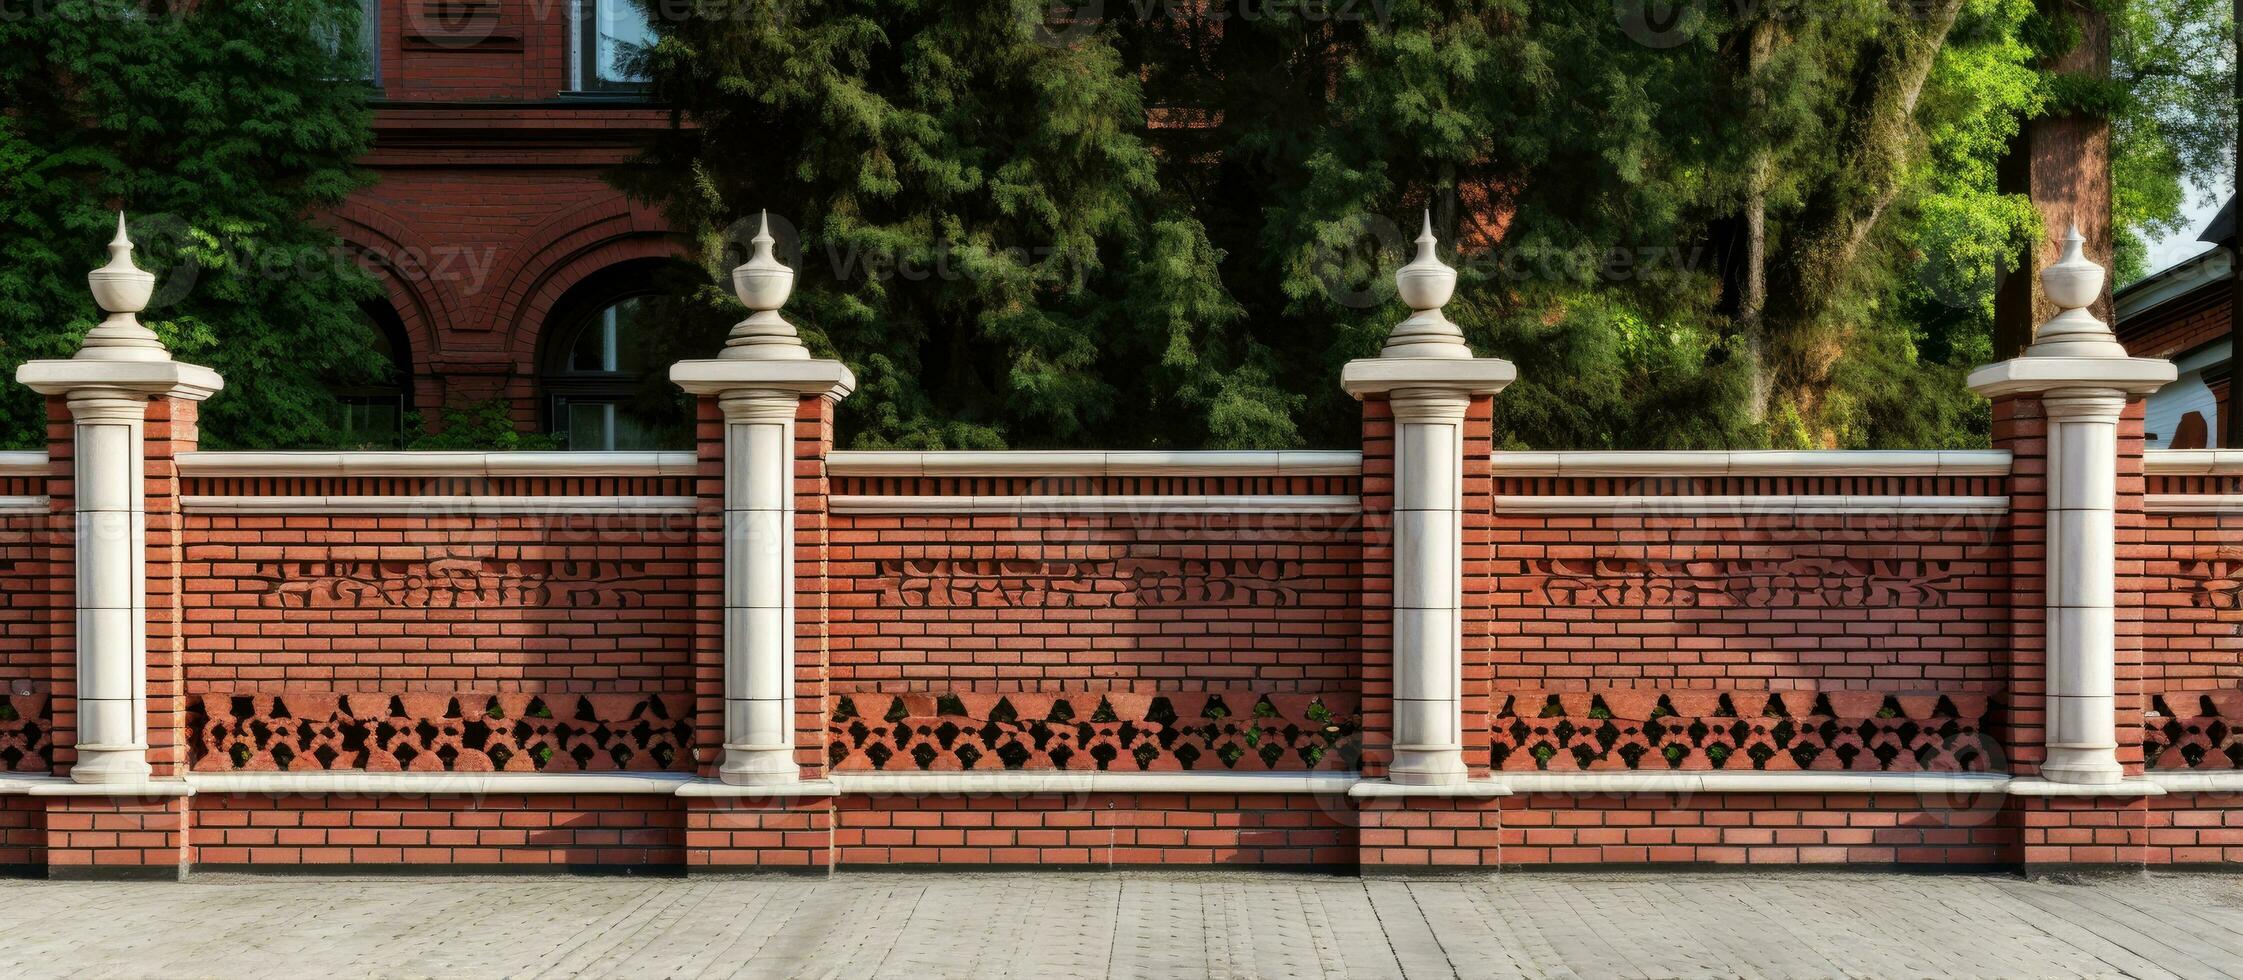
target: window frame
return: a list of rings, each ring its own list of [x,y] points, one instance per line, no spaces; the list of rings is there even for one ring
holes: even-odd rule
[[[602,4],[619,4],[637,9],[629,0],[570,0],[571,15],[569,25],[569,94],[620,99],[643,98],[650,88],[649,80],[611,81],[599,77],[599,54],[596,36],[598,15]],[[646,17],[649,34],[653,32],[653,17]]]

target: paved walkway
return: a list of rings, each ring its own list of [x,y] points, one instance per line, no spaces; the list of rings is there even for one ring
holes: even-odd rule
[[[185,884],[0,882],[0,977],[148,977],[898,977],[1584,977],[2243,976],[2243,876],[2163,876],[2060,885],[2000,878],[1816,874],[1682,876],[1572,873],[1411,882],[1278,875],[848,875],[827,881],[532,878],[497,879],[201,878]]]

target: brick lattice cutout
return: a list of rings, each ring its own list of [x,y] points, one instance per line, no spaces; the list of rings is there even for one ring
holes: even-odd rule
[[[1268,771],[1353,769],[1361,750],[1356,698],[1344,695],[1284,695],[1234,690],[1191,693],[1080,692],[1060,694],[840,694],[829,699],[829,757],[836,770],[1091,769],[1129,771],[1231,770]]]
[[[2243,691],[2172,693],[2152,696],[2151,709],[2143,719],[2143,753],[2146,767],[2153,770],[2216,769],[2243,769],[2243,731],[2236,726],[2243,721]],[[2194,710],[2187,714],[2175,708]]]
[[[53,724],[50,698],[44,694],[8,695],[0,701],[0,771],[17,772],[50,772],[53,767]]]
[[[199,694],[190,698],[190,756],[195,770],[539,771],[691,770],[694,732],[688,698],[642,694],[388,693],[354,694],[308,692],[282,695]]]
[[[1522,691],[1507,694],[1492,721],[1491,767],[1504,770],[1692,770],[1987,771],[1995,745],[1986,731],[1993,704],[1985,695],[1910,696],[1854,691],[1749,692],[1615,690],[1598,693]]]

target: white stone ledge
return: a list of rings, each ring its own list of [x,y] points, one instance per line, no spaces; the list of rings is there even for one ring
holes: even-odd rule
[[[672,795],[694,778],[684,773],[641,773],[377,772],[343,770],[331,771],[239,772],[195,772],[185,778],[198,792],[215,793],[285,795],[480,795],[645,794]]]
[[[2155,512],[2178,513],[2243,513],[2243,495],[2223,494],[2147,494],[2144,498],[2144,509]]]
[[[426,516],[481,514],[607,514],[694,513],[699,507],[698,497],[681,496],[188,496],[180,498],[182,511],[198,513],[275,514],[410,514]]]
[[[606,477],[693,476],[697,471],[697,458],[692,452],[532,452],[400,451],[392,452],[196,452],[179,454],[176,461],[182,477],[414,477],[437,478],[478,477]]]
[[[2146,774],[2141,781],[2158,787],[2168,794],[2195,793],[2243,793],[2243,770],[2205,770],[2201,771],[2153,771]]]
[[[714,780],[698,779],[680,785],[674,795],[685,798],[732,799],[776,799],[829,798],[840,794],[837,785],[829,780],[812,780],[770,785],[733,785]]]
[[[1360,514],[1361,500],[1354,495],[1102,495],[926,496],[840,495],[829,498],[829,508],[836,514],[942,514],[959,513],[992,514],[1101,513],[1152,514]]]
[[[1498,779],[1478,779],[1446,785],[1420,785],[1398,784],[1380,779],[1360,781],[1348,791],[1348,797],[1360,799],[1402,799],[1421,798],[1484,799],[1505,797],[1513,794],[1513,790]]]
[[[1516,514],[1615,514],[1648,515],[1716,514],[1819,515],[1842,514],[1906,514],[1957,515],[2006,514],[2011,501],[2005,496],[1749,495],[1501,495],[1494,498],[1494,512]]]
[[[101,783],[78,783],[66,778],[47,776],[24,781],[29,784],[17,792],[36,797],[122,797],[145,798],[182,798],[196,795],[192,784],[179,780],[150,780],[135,782]]]
[[[1345,794],[1362,780],[1356,774],[1336,772],[1117,772],[1070,770],[1007,770],[1003,771],[883,772],[833,772],[830,778],[844,795],[995,795],[1117,793],[1296,794]]]
[[[828,473],[833,476],[928,477],[1035,476],[1072,477],[1171,476],[1351,476],[1361,473],[1361,453],[1350,451],[1218,451],[1196,452],[1120,451],[1018,451],[980,452],[840,451],[828,456]]]
[[[0,516],[46,515],[51,509],[50,499],[44,496],[0,496]]]
[[[2118,783],[2082,784],[2055,782],[2037,777],[2020,777],[2012,781],[2008,790],[2009,795],[2021,797],[2145,797],[2166,795],[2167,789],[2158,783],[2144,779],[2129,779]]]
[[[0,796],[11,795],[30,795],[35,787],[47,786],[69,782],[65,778],[43,773],[11,773],[0,773]]]
[[[2013,780],[2005,773],[1930,773],[1912,772],[1732,771],[1706,771],[1518,773],[1507,772],[1496,775],[1514,794],[1535,793],[1584,794],[1689,793],[1894,793],[1937,794],[1964,793],[2004,793]]]
[[[42,477],[47,475],[49,460],[47,453],[36,451],[9,451],[0,453],[0,477]]]
[[[2006,476],[2011,469],[2011,453],[1999,450],[1909,450],[1905,451],[1654,451],[1632,452],[1580,451],[1542,452],[1498,452],[1492,456],[1497,477],[1735,477]]]

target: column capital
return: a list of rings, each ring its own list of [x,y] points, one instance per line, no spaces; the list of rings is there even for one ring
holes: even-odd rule
[[[223,388],[223,378],[210,368],[168,360],[130,360],[76,359],[31,361],[19,366],[16,380],[45,395],[68,395],[84,391],[110,392],[115,395],[94,397],[171,397],[200,402]]]
[[[1971,373],[1967,383],[1972,390],[1990,399],[2020,394],[2037,395],[2069,389],[2108,390],[2127,396],[2148,395],[2174,380],[2178,374],[2172,362],[2160,359],[2121,357],[2056,357],[2027,355],[1982,367]]]
[[[1411,395],[1437,395],[1466,396],[1499,393],[1516,379],[1516,369],[1510,361],[1492,358],[1383,358],[1353,359],[1343,367],[1341,381],[1343,389],[1358,399],[1374,395],[1396,398]]]
[[[799,397],[823,396],[839,400],[850,394],[855,386],[854,376],[842,362],[824,359],[790,360],[761,360],[738,358],[681,361],[671,366],[671,381],[691,394],[720,396],[736,392],[758,392],[791,393]]]

